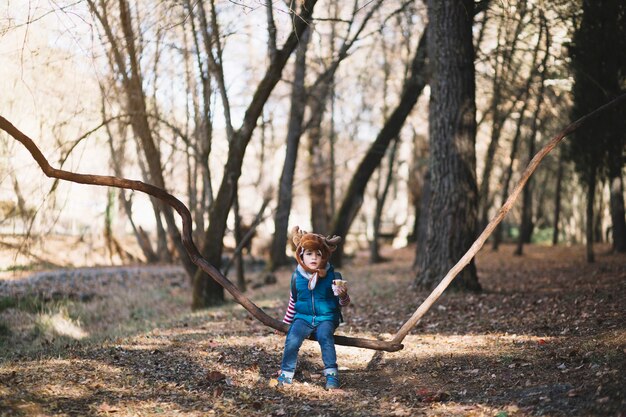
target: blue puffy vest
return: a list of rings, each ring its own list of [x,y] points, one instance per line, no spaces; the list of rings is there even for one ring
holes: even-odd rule
[[[308,287],[308,279],[302,275],[298,267],[292,276],[292,295],[295,301],[295,309],[296,313],[294,319],[303,319],[312,325],[316,325],[320,322],[325,321],[333,321],[337,327],[341,320],[341,308],[338,301],[338,297],[333,294],[332,287],[332,282],[335,277],[334,269],[331,265],[324,278],[319,278],[315,287],[311,292]]]

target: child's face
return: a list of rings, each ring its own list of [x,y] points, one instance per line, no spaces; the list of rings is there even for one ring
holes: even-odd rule
[[[318,251],[316,251],[305,249],[302,256],[303,261],[305,265],[309,268],[314,269],[318,269],[321,261],[321,253]]]

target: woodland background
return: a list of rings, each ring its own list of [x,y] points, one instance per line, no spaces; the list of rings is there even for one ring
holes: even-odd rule
[[[381,288],[402,276],[397,291],[409,294],[411,308],[461,257],[505,201],[534,154],[568,124],[624,93],[626,61],[626,7],[619,1],[446,1],[428,5],[418,1],[195,1],[88,0],[72,2],[7,4],[1,12],[0,115],[32,138],[52,165],[73,172],[137,179],[163,188],[186,204],[193,218],[193,239],[205,258],[256,300],[265,300],[272,283],[283,285],[292,266],[289,230],[294,226],[345,239],[332,261],[348,271],[368,265],[381,276],[369,277],[379,304],[353,313],[353,332],[391,333],[409,312],[382,307],[394,299]],[[87,330],[95,317],[71,307],[76,303],[104,309],[122,338],[146,328],[158,329],[169,312],[146,308],[113,315],[118,289],[105,296],[88,284],[137,276],[162,282],[171,289],[144,304],[175,299],[174,325],[200,326],[232,308],[228,294],[190,261],[180,241],[181,223],[172,209],[141,193],[47,179],[22,145],[3,132],[0,136],[0,208],[2,307],[1,339],[9,361],[2,374],[4,387],[33,355],[74,355],[91,337],[96,345],[117,334],[111,329]],[[586,370],[608,380],[592,386],[542,384],[550,399],[554,390],[580,402],[543,407],[471,409],[477,413],[556,413],[613,415],[625,404],[618,371],[624,364],[623,315],[606,293],[624,293],[624,253],[626,246],[623,187],[626,109],[622,103],[575,132],[545,158],[481,253],[498,265],[472,262],[452,285],[461,292],[439,311],[480,308],[470,301],[502,290],[535,295],[547,286],[570,290],[566,280],[550,281],[560,271],[593,292],[594,314],[602,318],[592,330],[602,360],[588,362],[581,335],[572,343]],[[431,393],[421,381],[407,390],[422,412],[440,412],[426,405],[451,398],[444,384]],[[535,288],[508,287],[500,282],[526,261],[541,259],[536,250],[549,258],[517,279],[536,276]],[[223,390],[229,375],[222,367],[193,381]],[[108,414],[112,400],[96,396],[80,406]],[[66,404],[56,410],[46,398],[19,397],[52,413],[67,412]],[[251,400],[256,388],[251,388],[250,412],[288,414],[288,408],[265,409]],[[377,326],[369,319],[384,311],[398,320]],[[241,328],[221,342],[239,345],[246,330]],[[497,312],[503,310],[503,299],[482,300]],[[608,281],[588,282],[578,274],[582,271]],[[509,313],[529,312],[527,298]],[[534,363],[519,356],[503,365]],[[264,306],[280,318],[280,303]],[[355,287],[356,294],[368,298],[373,290]],[[558,313],[572,319],[579,312],[565,308]],[[499,404],[524,403],[512,394]],[[426,322],[420,331],[434,330],[437,322]],[[271,372],[262,366],[258,379],[268,378]],[[17,403],[0,403],[16,414]],[[523,343],[546,343],[547,335]],[[73,268],[118,266],[113,270]],[[469,412],[443,408],[441,414]],[[263,349],[280,350],[271,340]],[[548,335],[561,333],[546,323]],[[452,334],[466,331],[462,326],[449,329]],[[462,349],[466,341],[447,341]],[[314,384],[316,377],[304,374],[304,380]],[[377,369],[372,357],[368,369]]]

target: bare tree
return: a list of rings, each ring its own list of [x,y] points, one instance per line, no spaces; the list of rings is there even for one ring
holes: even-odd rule
[[[227,218],[235,196],[234,192],[240,175],[246,149],[256,126],[256,122],[262,113],[264,105],[281,76],[284,67],[290,55],[297,46],[302,35],[310,23],[311,16],[317,0],[306,0],[301,5],[298,14],[294,14],[293,29],[281,49],[277,50],[273,60],[269,62],[263,79],[259,82],[252,99],[246,110],[242,124],[237,130],[233,132],[229,144],[228,156],[225,164],[223,177],[214,202],[209,213],[209,224],[205,234],[205,240],[206,244],[202,254],[213,265],[220,266]],[[194,278],[192,308],[199,308],[223,302],[224,298],[223,288],[206,274],[199,272]]]
[[[528,160],[532,159],[535,152],[535,145],[542,104],[544,100],[545,82],[547,71],[547,61],[549,56],[550,44],[550,34],[543,14],[540,15],[540,27],[539,40],[545,32],[545,50],[539,74],[539,85],[536,100],[535,110],[533,114],[528,142]],[[533,203],[532,198],[533,194],[533,182],[531,180],[524,190],[522,201],[522,212],[520,228],[517,245],[515,252],[516,255],[521,255],[523,251],[523,243],[530,243],[534,226],[533,221]]]
[[[123,91],[126,97],[126,106],[133,132],[138,139],[148,167],[149,181],[161,188],[165,188],[165,183],[161,161],[161,156],[150,126],[145,94],[143,88],[143,77],[141,71],[130,9],[127,0],[118,0],[119,23],[124,37],[121,41],[115,35],[110,21],[109,10],[104,3],[97,4],[95,0],[87,0],[90,9],[102,27],[108,44],[113,66],[122,81]],[[156,220],[160,221],[161,212],[166,220],[168,234],[175,245],[179,256],[185,268],[189,274],[193,274],[196,268],[188,257],[181,243],[180,234],[171,207],[164,205],[158,205],[155,201]]]
[[[371,144],[352,177],[341,204],[333,220],[331,234],[345,238],[362,204],[366,186],[373,173],[379,165],[391,140],[398,139],[400,130],[426,84],[426,73],[425,69],[426,55],[426,31],[420,39],[418,46],[411,62],[410,74],[404,84],[399,102],[385,123],[374,142]],[[343,244],[333,254],[334,265],[341,266],[343,257]]]
[[[278,200],[274,218],[274,227],[275,231],[271,246],[269,270],[273,271],[280,266],[287,264],[287,258],[285,250],[287,243],[287,233],[289,216],[291,209],[293,193],[293,184],[299,145],[303,129],[303,122],[306,103],[305,78],[306,68],[306,54],[310,38],[310,31],[306,30],[297,49],[294,67],[294,78],[292,87],[290,113],[287,131],[285,158],[279,182]]]
[[[343,60],[347,58],[351,48],[358,39],[376,10],[382,4],[382,0],[377,0],[362,20],[354,33],[350,34],[351,29],[355,22],[355,14],[359,11],[358,0],[353,3],[353,15],[351,20],[347,22],[348,27],[342,43],[329,65],[325,69],[306,90],[306,106],[310,115],[308,120],[303,122],[299,114],[300,108],[295,114],[292,94],[292,111],[289,124],[286,161],[281,176],[280,187],[275,219],[275,229],[272,244],[272,260],[270,264],[270,269],[274,269],[286,263],[285,250],[287,237],[288,219],[291,208],[291,191],[296,162],[297,152],[297,144],[305,131],[309,131],[309,150],[319,150],[322,120],[329,100],[332,102],[334,80],[336,72]],[[328,203],[327,195],[330,187],[330,196],[335,183],[331,174],[330,185],[327,180],[317,185],[315,178],[309,186],[311,197],[311,208],[316,211],[312,215],[313,229],[320,233],[324,233],[326,228],[325,224],[328,213]],[[326,169],[327,160],[318,154],[318,163],[309,166],[315,177],[322,177],[321,173],[329,171],[333,173],[335,169]],[[330,140],[331,163],[334,157],[332,153],[334,141]],[[295,123],[299,120],[305,126],[297,127]],[[335,42],[335,35],[332,31],[331,42]]]

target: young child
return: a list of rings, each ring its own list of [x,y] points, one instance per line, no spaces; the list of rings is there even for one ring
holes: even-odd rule
[[[289,304],[283,321],[291,325],[286,337],[280,375],[278,379],[278,385],[291,384],[296,366],[299,349],[306,338],[313,335],[320,345],[326,380],[326,389],[336,389],[340,387],[333,333],[342,320],[341,307],[349,305],[350,299],[346,287],[334,285],[332,280],[341,280],[341,275],[335,271],[328,261],[331,253],[336,249],[341,237],[327,238],[318,234],[302,232],[297,226],[292,231],[296,250],[295,255],[298,265],[292,276]]]

